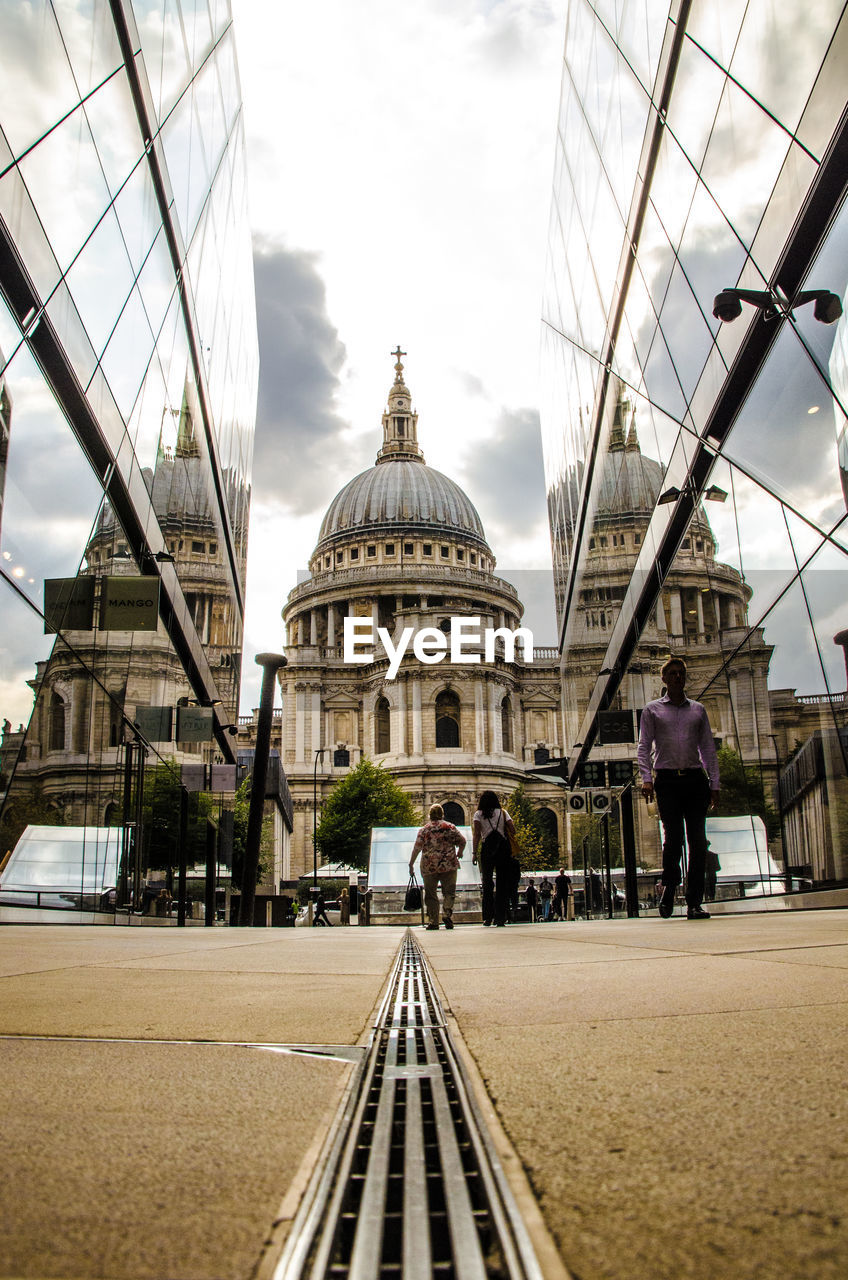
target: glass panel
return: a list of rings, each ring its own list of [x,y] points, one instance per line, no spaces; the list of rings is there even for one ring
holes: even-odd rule
[[[795,311],[795,324],[807,348],[812,352],[817,363],[838,397],[843,410],[848,411],[848,318],[845,314],[835,323],[828,324],[815,319],[814,303],[807,303]],[[844,202],[822,248],[813,263],[803,283],[804,290],[824,289],[834,293],[848,308],[848,202]]]
[[[726,82],[726,74],[689,40],[685,40],[683,45],[667,116],[669,128],[679,146],[695,168],[699,168],[704,156]]]
[[[748,5],[748,0],[722,0],[722,5],[696,5],[691,8],[687,21],[686,34],[710,53],[724,68],[728,68],[737,40],[740,27]]]
[[[99,355],[103,350],[125,302],[133,287],[133,274],[114,211],[110,210],[103,218],[66,276],[66,280],[95,351]]]
[[[125,72],[122,72],[111,79],[87,100],[84,108],[107,184],[113,196],[119,192],[134,168],[138,166],[144,154],[137,118]]]
[[[98,156],[82,109],[74,113],[19,162],[19,167],[62,271],[66,270],[110,202],[110,196],[103,178]],[[68,199],[68,192],[74,192],[74,199]]]
[[[60,278],[61,273],[42,226],[36,214],[28,192],[17,168],[12,168],[0,180],[0,213],[31,277],[36,290],[42,299],[49,296]]]
[[[690,397],[697,383],[713,341],[713,334],[679,264],[672,273],[660,320],[663,335],[667,342],[676,373],[686,399]]]
[[[9,416],[9,444],[0,546],[3,568],[24,594],[41,608],[44,578],[73,576],[77,569],[102,491],[26,347],[22,347],[6,370],[6,384],[12,407]]]
[[[162,328],[168,308],[173,305],[176,284],[172,262],[165,238],[164,231],[160,229],[158,236],[141,270],[138,280],[138,286],[152,331],[158,336]]]
[[[133,289],[102,357],[101,366],[123,417],[128,421],[154,347],[154,339],[138,291]]]
[[[668,8],[664,0],[625,0],[614,7],[618,10],[617,43],[634,68],[644,87],[650,91],[656,76],[659,59],[667,24]]]
[[[108,0],[51,0],[81,96],[87,95],[123,64],[113,17]]]
[[[791,327],[785,325],[722,451],[795,509],[827,530],[843,516],[845,507],[838,462],[833,413],[827,402],[827,389]],[[821,412],[809,412],[821,405]]]
[[[701,171],[702,179],[739,237],[750,247],[790,145],[787,134],[736,86],[727,81]]]
[[[190,68],[182,31],[178,0],[137,0],[133,7],[139,32],[144,60],[159,121],[163,120],[187,84],[190,76]]]
[[[22,335],[15,319],[7,307],[4,300],[0,296],[0,374],[5,367],[7,362],[11,359],[22,339]]]
[[[824,690],[829,693],[844,693],[846,686],[845,650],[833,639],[839,633],[845,631],[848,620],[848,607],[846,601],[848,582],[848,554],[826,542],[803,570],[801,575],[807,603],[818,643]]]
[[[844,7],[841,0],[818,0],[813,7],[777,4],[748,5],[730,68],[735,78],[789,130],[794,132]],[[791,73],[787,73],[783,59],[775,54],[780,50],[791,50]]]
[[[57,26],[52,7],[48,0],[31,0],[31,3],[3,7],[3,37],[0,43],[0,116],[5,134],[16,157],[40,138],[79,102],[79,96]]]

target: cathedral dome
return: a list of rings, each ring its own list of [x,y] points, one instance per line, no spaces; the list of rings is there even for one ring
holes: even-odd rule
[[[663,468],[659,463],[643,454],[638,447],[617,448],[612,445],[604,462],[603,477],[598,493],[597,514],[608,516],[630,514],[652,513],[662,486]]]
[[[476,509],[461,488],[447,476],[419,461],[389,459],[352,479],[333,499],[324,518],[319,535],[319,545],[351,534],[384,531],[387,526],[430,527],[485,541],[483,526]]]
[[[383,441],[373,468],[354,477],[332,500],[322,523],[315,552],[319,554],[330,546],[356,538],[418,530],[426,535],[458,538],[475,543],[490,554],[481,520],[475,508],[463,490],[449,477],[426,465],[417,438],[417,414],[412,409],[410,393],[403,380],[402,353],[398,348],[395,380],[388,394],[388,409],[383,415]]]

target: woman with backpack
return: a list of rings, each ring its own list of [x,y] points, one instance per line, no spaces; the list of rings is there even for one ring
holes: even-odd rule
[[[480,795],[479,806],[472,819],[473,847],[473,862],[480,865],[482,885],[482,917],[484,925],[504,926],[507,918],[511,888],[511,865],[512,853],[510,837],[515,838],[515,828],[509,813],[501,807],[496,793],[487,790]]]

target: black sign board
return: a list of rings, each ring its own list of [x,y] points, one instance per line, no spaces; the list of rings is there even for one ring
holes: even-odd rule
[[[236,766],[228,764],[212,764],[211,769],[211,791],[217,793],[235,791],[237,786],[236,777]]]
[[[635,741],[633,712],[629,709],[624,710],[614,710],[600,711],[598,715],[599,745],[605,745],[627,743],[631,743]]]
[[[157,629],[159,614],[159,578],[155,576],[109,576],[100,580],[103,584],[100,609],[100,628],[107,631],[153,631]]]
[[[202,742],[211,740],[213,736],[213,713],[211,708],[177,706],[177,730],[176,737],[178,742]]]
[[[605,761],[586,761],[579,766],[576,786],[590,788],[606,788],[606,774]]]
[[[633,780],[633,765],[632,761],[626,760],[616,760],[608,762],[609,780],[609,785],[614,788],[627,786]]]
[[[173,709],[169,706],[137,706],[134,721],[136,726],[149,742],[169,742],[172,737]]]
[[[93,629],[95,578],[91,576],[80,576],[75,578],[49,579],[44,580],[44,634],[55,634],[60,631],[75,630],[89,631]]]

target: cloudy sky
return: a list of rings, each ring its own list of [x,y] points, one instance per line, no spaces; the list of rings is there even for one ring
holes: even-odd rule
[[[538,418],[538,362],[541,298],[564,33],[565,0],[420,0],[406,6],[389,0],[314,0],[308,5],[276,0],[233,0],[245,110],[261,359],[250,540],[242,714],[259,702],[255,653],[282,645],[280,610],[314,546],[324,509],[345,481],[373,464],[381,439],[381,417],[394,373],[391,351],[400,343],[426,461],[461,484],[480,512],[500,572],[522,569],[518,582],[538,644],[555,644],[548,531]]]

